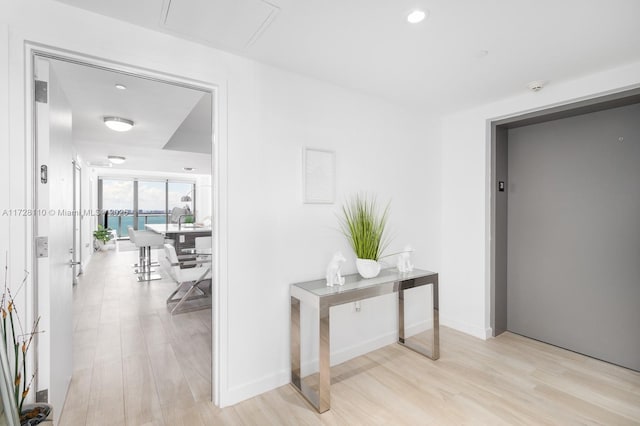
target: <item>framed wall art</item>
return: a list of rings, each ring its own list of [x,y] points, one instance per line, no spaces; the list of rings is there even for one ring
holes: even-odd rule
[[[311,204],[330,204],[334,203],[335,195],[335,152],[327,150],[303,148],[303,202]]]

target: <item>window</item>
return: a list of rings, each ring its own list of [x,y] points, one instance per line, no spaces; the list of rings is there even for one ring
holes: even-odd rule
[[[169,214],[175,208],[181,208],[186,213],[190,213],[195,212],[194,206],[195,198],[195,185],[191,183],[169,182],[168,185],[168,198]],[[191,201],[186,201],[188,199]]]
[[[122,237],[127,236],[127,226],[133,225],[134,197],[134,182],[131,180],[109,179],[101,179],[99,182],[99,188],[98,192],[101,199],[97,202],[99,207],[103,213],[103,217],[101,223],[117,231],[117,236]]]
[[[179,214],[195,212],[195,183],[163,180],[139,180],[132,178],[98,178],[98,207],[103,213],[100,222],[117,231],[118,238],[128,238],[128,225],[138,229],[144,229],[146,224],[162,224],[170,222],[170,215],[175,207],[180,208]]]
[[[145,229],[145,224],[162,224],[166,223],[166,217],[167,213],[166,204],[166,181],[138,181],[137,229]]]

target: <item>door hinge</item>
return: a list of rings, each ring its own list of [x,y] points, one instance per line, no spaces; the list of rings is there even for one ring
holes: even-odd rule
[[[48,85],[46,81],[36,80],[35,81],[35,101],[39,103],[48,103]]]

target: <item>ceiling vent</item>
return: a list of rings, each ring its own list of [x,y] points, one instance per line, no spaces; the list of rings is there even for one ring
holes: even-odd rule
[[[239,51],[245,49],[253,44],[274,20],[280,10],[277,6],[262,0],[171,0],[167,9],[163,24],[168,29],[192,38],[217,47]]]

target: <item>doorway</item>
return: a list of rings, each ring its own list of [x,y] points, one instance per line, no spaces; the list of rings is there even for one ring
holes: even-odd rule
[[[32,47],[31,52],[33,60],[42,59],[48,61],[54,61],[119,74],[132,78],[137,78],[169,85],[178,88],[186,88],[208,94],[212,108],[209,113],[209,149],[212,150],[217,128],[215,124],[217,115],[217,87],[192,82],[185,79],[171,78],[159,73],[153,73],[101,62],[82,57],[75,56],[71,57],[66,51],[64,55],[59,52]],[[97,189],[88,184],[88,191],[83,190],[82,182],[97,183],[97,176],[91,176],[90,167],[81,168],[78,160],[78,168],[74,164],[73,173],[78,179],[73,181],[74,194],[73,198],[74,204],[73,210],[83,212],[89,211],[90,221],[94,223],[96,218],[91,209],[83,208],[82,193],[97,194]],[[72,263],[83,261],[82,250],[89,247],[93,250],[92,240],[82,236],[88,232],[88,226],[82,226],[83,217],[80,216],[74,226],[73,244],[80,249],[73,251]],[[208,400],[218,401],[217,384],[217,377],[213,374],[216,370],[215,350],[211,349],[211,389]],[[217,198],[211,192],[215,185],[210,181],[208,187],[209,194],[202,199],[210,204],[209,210],[215,224],[218,218],[217,212],[218,206],[212,202]],[[213,308],[217,302],[216,292],[218,271],[214,269],[212,282],[213,292]],[[217,324],[212,324],[210,331],[210,347],[215,348]],[[213,244],[213,265],[217,264],[218,250],[217,251],[218,239],[214,233]],[[215,170],[216,155],[210,155],[209,160],[209,168]],[[49,296],[45,294],[38,294],[37,298],[41,304]],[[95,208],[96,204],[92,201],[84,206]],[[34,169],[40,171],[39,163],[33,162]],[[38,149],[39,145],[38,139],[34,137],[35,142],[34,149]],[[53,362],[46,357],[38,362]],[[47,277],[40,275],[38,279],[44,281]],[[40,179],[39,175],[33,178],[36,182]],[[214,308],[210,317],[212,323]],[[60,412],[63,407],[56,407]],[[78,264],[78,272],[82,271]],[[211,177],[215,179],[213,172]],[[34,258],[34,264],[38,261]],[[76,234],[76,224],[78,229]]]
[[[632,234],[638,230],[634,219],[625,213],[635,211],[640,181],[634,177],[636,166],[632,159],[636,150],[638,131],[634,130],[640,98],[640,90],[634,90],[492,123],[492,175],[491,320],[494,336],[507,330],[632,369],[640,369],[640,342],[635,331],[640,325],[637,261],[623,261],[639,249]]]

